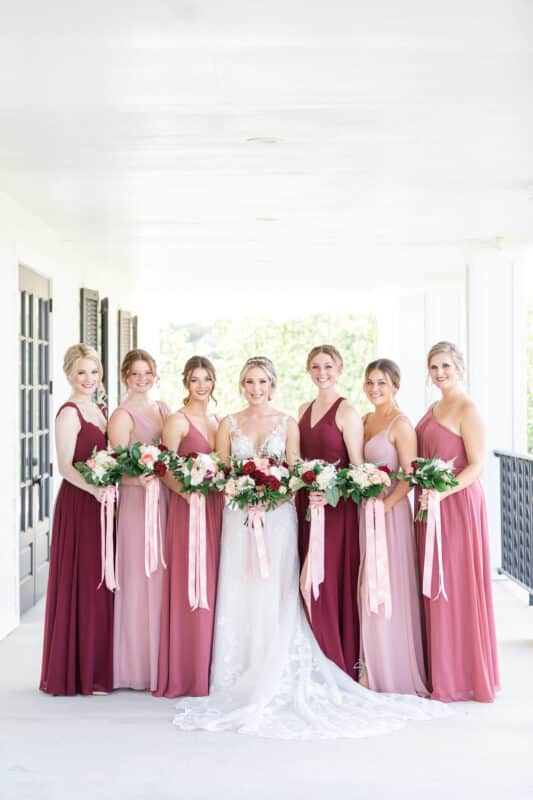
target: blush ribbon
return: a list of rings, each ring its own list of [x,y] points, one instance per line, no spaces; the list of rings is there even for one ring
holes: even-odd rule
[[[324,582],[325,572],[325,510],[323,505],[314,505],[311,501],[309,506],[310,516],[310,530],[308,551],[301,574],[300,585],[302,595],[308,611],[309,616],[311,619],[311,592],[316,601],[319,596],[319,585]]]
[[[265,534],[265,528],[266,516],[265,509],[261,507],[252,506],[248,508],[248,543],[246,565],[246,575],[251,575],[252,571],[252,542],[255,537],[256,547],[261,577],[266,578],[270,576],[270,560],[267,548]]]
[[[101,549],[101,579],[97,588],[99,589],[105,581],[105,585],[109,590],[113,591],[120,588],[115,575],[114,550],[114,510],[115,500],[118,500],[118,487],[111,485],[104,488],[106,489],[100,505]]]
[[[164,557],[162,534],[159,511],[160,488],[159,479],[154,478],[145,484],[145,574],[148,577],[158,569],[159,552],[162,566],[166,568]]]
[[[366,552],[365,561],[365,568],[367,587],[368,605],[371,613],[379,614],[379,606],[383,604],[386,619],[391,619],[392,604],[389,568],[384,505],[382,500],[378,498],[368,498],[365,504]]]
[[[189,519],[188,566],[188,595],[190,608],[194,610],[201,608],[209,610],[207,595],[206,513],[206,497],[199,492],[192,492],[190,496]]]
[[[433,568],[435,541],[436,543],[438,571],[438,591],[434,599],[437,599],[442,592],[443,599],[448,600],[444,583],[444,572],[442,550],[442,538],[440,504],[440,495],[437,490],[433,489],[428,491],[427,521],[425,549],[423,579],[423,595],[431,599],[431,592]]]

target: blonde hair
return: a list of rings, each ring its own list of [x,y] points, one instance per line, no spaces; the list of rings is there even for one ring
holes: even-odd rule
[[[105,398],[105,389],[103,383],[103,369],[101,361],[97,352],[93,347],[84,343],[78,343],[69,347],[65,353],[63,361],[63,370],[66,377],[71,382],[77,367],[78,362],[82,359],[90,359],[95,363],[98,369],[99,379],[97,390],[97,400],[102,402]]]
[[[216,403],[216,399],[214,395],[214,391],[216,384],[216,371],[214,366],[210,360],[207,357],[195,355],[188,359],[183,369],[182,376],[184,386],[189,392],[189,382],[195,369],[205,369],[212,381],[212,388],[210,394],[210,398]],[[183,400],[183,404],[186,405],[190,400],[190,392]]]
[[[432,358],[439,353],[445,353],[450,355],[451,359],[459,373],[461,378],[464,377],[465,369],[465,363],[463,355],[457,346],[453,343],[446,341],[440,341],[431,347],[427,356],[427,368],[429,369]]]
[[[399,391],[400,386],[401,374],[398,366],[393,360],[382,358],[369,363],[365,370],[365,381],[374,370],[379,370],[388,376],[393,386]]]
[[[261,356],[256,356],[248,359],[242,368],[239,377],[239,389],[242,391],[247,374],[249,370],[256,367],[262,369],[265,374],[271,382],[272,391],[274,391],[277,385],[277,375],[273,363],[269,358]]]
[[[142,361],[148,364],[152,372],[154,379],[158,378],[157,365],[155,359],[146,351],[137,347],[127,352],[123,359],[120,370],[121,379],[124,385],[126,385],[127,379],[131,373],[133,365],[136,361]]]
[[[326,344],[322,344],[311,349],[311,350],[308,354],[306,364],[306,369],[309,370],[313,360],[318,355],[323,353],[329,356],[332,360],[336,362],[338,367],[341,369],[343,368],[343,360],[339,351],[332,345]]]

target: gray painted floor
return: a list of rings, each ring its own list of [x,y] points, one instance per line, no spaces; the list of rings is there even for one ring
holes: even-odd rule
[[[128,800],[166,800],[208,798],[290,798],[308,800],[319,798],[400,798],[436,800],[452,798],[533,800],[533,609],[527,606],[527,595],[505,579],[495,581],[503,690],[494,705],[454,704],[452,717],[442,721],[412,723],[402,731],[371,739],[322,742],[281,742],[231,734],[183,733],[171,726],[173,702],[152,698],[149,694],[121,691],[107,697],[52,698],[38,692],[43,605],[29,613],[17,630],[0,643],[0,800],[52,800],[96,798],[124,798]]]

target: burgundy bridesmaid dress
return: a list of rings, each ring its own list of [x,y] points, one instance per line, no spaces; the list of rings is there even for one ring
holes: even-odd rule
[[[143,486],[125,485],[120,487],[117,522],[116,572],[119,589],[115,593],[114,634],[114,688],[155,689],[157,682],[161,604],[164,569],[160,560],[156,570],[147,578],[145,568],[145,502],[146,492]],[[128,445],[138,441],[149,445],[154,440],[160,441],[163,424],[170,412],[167,405],[158,401],[161,418],[159,425],[132,404],[121,404],[121,408],[129,414],[133,422],[133,428]],[[160,481],[159,515],[161,530],[165,532],[166,526],[168,499],[168,490]]]
[[[209,610],[201,608],[191,609],[188,596],[188,569],[189,505],[184,498],[171,491],[166,532],[166,551],[167,568],[164,572],[157,687],[153,693],[157,697],[204,696],[209,693],[209,676],[211,661],[216,595],[224,498],[222,494],[210,493],[206,498],[207,570],[207,595]],[[185,456],[192,452],[199,453],[210,453],[212,449],[204,435],[189,420],[189,431],[180,444],[178,453]]]
[[[42,666],[40,689],[52,695],[88,695],[94,692],[110,692],[113,687],[113,594],[104,584],[98,589],[101,577],[100,530],[100,504],[92,495],[63,479],[56,500],[53,522],[49,576],[46,605]],[[87,460],[95,446],[100,450],[107,446],[106,436],[97,425],[84,419],[76,404],[67,402],[59,410],[69,406],[76,409],[81,427],[77,437],[73,462]]]
[[[360,559],[357,508],[354,502],[341,500],[336,507],[325,506],[325,579],[321,585],[318,599],[311,598],[311,614],[310,623],[315,636],[324,653],[353,679],[357,679],[357,664],[359,657],[359,630],[357,586]],[[347,467],[349,460],[342,434],[335,422],[337,409],[344,398],[340,397],[315,425],[311,427],[312,402],[305,411],[300,421],[301,451],[304,459],[316,458],[338,463],[339,467]],[[305,519],[307,504],[306,493],[302,493],[298,500],[299,524],[299,551],[302,565],[307,555],[309,542],[309,524]]]
[[[444,701],[476,700],[482,702],[492,702],[500,683],[493,607],[488,532],[485,502],[480,482],[476,482],[440,502],[444,577],[447,600],[441,595],[436,599],[424,598],[428,656],[428,678],[432,690],[431,698]],[[462,471],[468,464],[462,437],[438,422],[431,407],[417,425],[418,455],[424,458],[438,457],[447,460],[455,459],[454,466],[456,474]],[[425,549],[426,525],[418,522],[416,528],[421,576],[423,572]],[[437,551],[435,546],[431,592],[432,598],[436,598],[438,587]]]

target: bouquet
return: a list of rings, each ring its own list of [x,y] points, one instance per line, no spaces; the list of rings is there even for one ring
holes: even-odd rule
[[[310,491],[321,491],[325,493],[326,499],[329,505],[335,507],[338,503],[341,496],[339,472],[336,465],[319,459],[313,459],[315,460],[301,461],[296,462],[291,471],[291,476],[289,482],[289,488],[294,492],[304,488]],[[308,522],[310,518],[310,509],[308,508],[306,516]]]
[[[292,492],[289,486],[290,472],[287,462],[267,455],[260,455],[256,457],[243,460],[231,456],[229,473],[224,490],[229,507],[249,510],[244,524],[248,526],[248,544],[245,573],[250,576],[252,567],[252,540],[255,539],[260,574],[264,579],[270,575],[270,562],[265,535],[266,511],[275,509],[279,503],[288,499]]]
[[[188,577],[188,597],[191,610],[199,608],[209,609],[207,593],[206,497],[210,491],[220,492],[224,490],[226,479],[225,469],[215,453],[191,453],[186,456],[176,456],[171,468],[174,476],[181,484],[181,492],[189,494],[189,518]]]
[[[135,442],[129,447],[116,447],[114,453],[123,475],[130,477],[138,477],[142,475],[151,476],[158,478],[164,477],[171,468],[175,459],[175,454],[164,445],[154,442],[150,445],[145,445],[140,442]],[[159,553],[162,566],[166,568],[163,549],[163,535],[160,522],[159,508],[160,488],[159,480],[153,479],[145,484],[145,573],[147,577],[157,570],[159,561]]]
[[[259,506],[268,511],[276,508],[279,503],[289,498],[293,491],[290,486],[290,470],[287,462],[270,456],[259,456],[244,460],[231,457],[229,472],[224,490],[228,503],[230,507],[243,509],[247,507],[251,508]]]
[[[408,473],[401,469],[397,472],[397,479],[408,482],[411,487],[419,487],[423,489],[440,493],[448,489],[458,485],[454,472],[453,459],[449,461],[445,461],[439,458],[432,458],[426,459],[418,457],[411,462],[412,472]],[[421,505],[416,515],[416,521],[428,522],[428,510]]]
[[[376,498],[387,488],[391,487],[390,469],[385,465],[379,465],[372,463],[366,462],[360,465],[354,466],[351,465],[339,471],[339,477],[341,481],[341,490],[342,494],[345,499],[350,499],[355,503],[360,505],[363,499]]]
[[[112,591],[119,588],[115,573],[114,544],[114,507],[118,494],[117,486],[123,475],[123,469],[115,453],[109,450],[98,450],[95,446],[90,458],[85,461],[75,462],[74,466],[89,484],[106,488],[101,502],[100,509],[101,541],[101,578],[98,589],[104,581],[108,589]]]
[[[343,496],[359,505],[366,499],[364,510],[365,532],[365,577],[364,586],[369,612],[378,614],[381,604],[384,608],[385,618],[390,619],[392,612],[392,596],[391,592],[384,504],[380,496],[384,490],[391,486],[390,470],[387,466],[367,462],[356,466],[351,465],[340,471]]]

